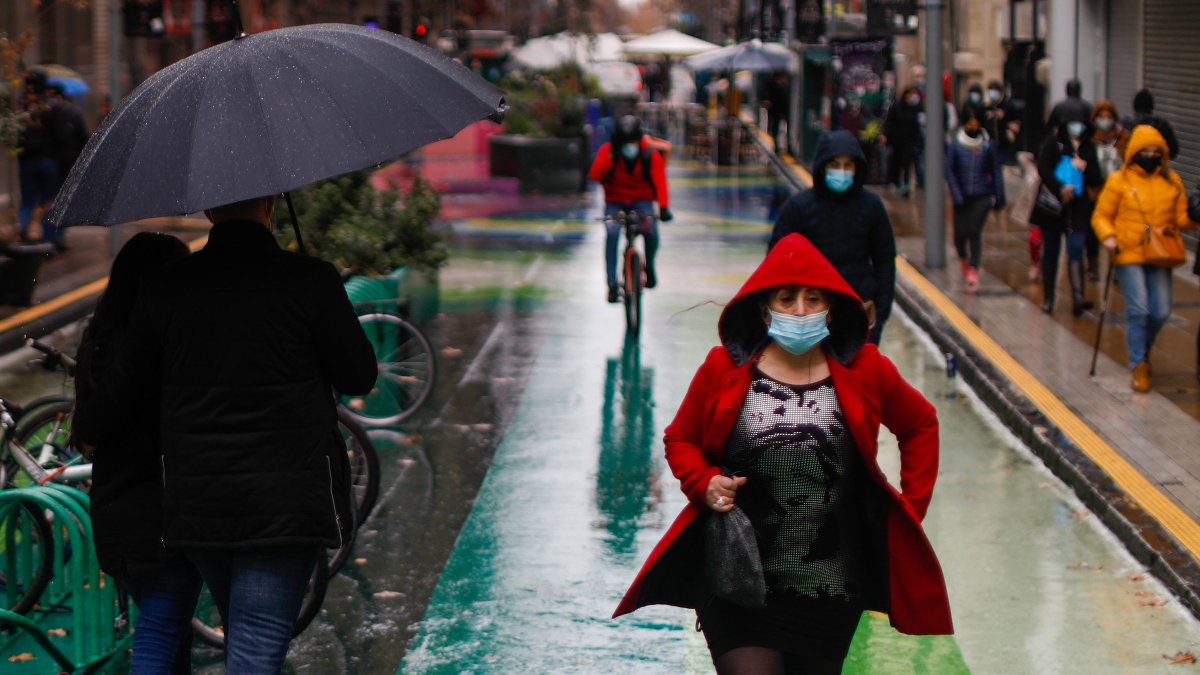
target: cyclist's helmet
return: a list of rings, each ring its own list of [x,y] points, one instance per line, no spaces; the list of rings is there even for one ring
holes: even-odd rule
[[[627,143],[636,143],[640,146],[643,136],[642,124],[640,118],[632,115],[628,115],[620,118],[615,126],[612,139],[612,148],[615,155],[619,153],[621,146]]]

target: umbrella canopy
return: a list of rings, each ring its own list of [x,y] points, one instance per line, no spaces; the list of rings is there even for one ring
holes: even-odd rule
[[[450,137],[474,121],[501,113],[503,92],[439,52],[389,32],[342,24],[316,24],[252,34],[208,48],[157,73],[124,99],[94,134],[66,180],[47,218],[56,225],[110,225],[142,218],[186,214],[247,199],[286,192],[312,182],[383,163],[423,145]]]
[[[716,70],[739,71],[745,70],[758,72],[789,69],[795,57],[794,53],[779,43],[763,43],[757,40],[753,40],[688,58],[683,62],[694,71],[705,71]]]
[[[593,36],[581,35],[572,35],[566,31],[555,35],[531,39],[512,53],[511,58],[513,62],[522,67],[533,69],[549,69],[573,62],[581,64],[621,60],[623,55],[621,38],[612,33],[601,33]]]
[[[50,77],[47,81],[48,84],[61,86],[65,95],[69,97],[81,96],[91,90],[84,80],[76,78]]]
[[[632,40],[623,45],[625,54],[680,56],[689,56],[721,49],[718,45],[694,37],[673,29],[668,29],[656,33]]]

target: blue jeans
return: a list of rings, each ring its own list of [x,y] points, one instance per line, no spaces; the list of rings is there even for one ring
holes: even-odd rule
[[[19,161],[20,194],[21,200],[18,215],[21,234],[26,235],[30,226],[34,209],[38,206],[48,207],[53,201],[60,186],[61,179],[57,160],[48,158],[23,159]],[[43,217],[43,237],[46,242],[59,242],[56,228]]]
[[[187,675],[192,672],[190,659],[193,633],[191,622],[203,581],[198,572],[189,565],[140,575],[122,574],[122,584],[138,606],[139,612],[133,637],[133,654],[130,675]]]
[[[1146,361],[1157,335],[1170,317],[1172,300],[1172,269],[1165,267],[1146,265],[1116,265],[1114,272],[1120,286],[1126,307],[1126,338],[1129,357],[1129,368],[1133,369],[1137,364]]]
[[[640,214],[650,216],[649,227],[643,226],[641,233],[645,240],[646,268],[653,269],[654,258],[658,247],[657,221],[653,216],[653,203],[644,199],[631,203],[607,202],[605,209],[605,218],[613,218],[623,211],[635,210]],[[617,284],[616,265],[619,241],[623,226],[622,222],[608,221],[606,225],[606,261],[607,283],[611,286]]]
[[[225,663],[227,675],[258,675],[279,673],[285,658],[295,622],[299,614],[320,551],[314,549],[277,551],[188,549],[186,554],[203,576],[222,618],[225,630]]]

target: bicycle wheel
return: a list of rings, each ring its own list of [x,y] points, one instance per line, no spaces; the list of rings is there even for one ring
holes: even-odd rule
[[[16,426],[13,436],[14,440],[27,450],[45,469],[52,470],[76,459],[79,455],[68,446],[74,402],[69,400],[44,403],[25,413]],[[14,460],[10,458],[5,463],[5,487],[26,487],[34,483],[25,471],[20,469]],[[89,480],[75,486],[86,492],[90,486]]]
[[[27,614],[38,602],[53,574],[53,548],[54,544],[51,526],[42,509],[26,501],[3,525],[0,536],[6,551],[11,544],[17,552],[10,563],[7,555],[0,559],[0,605],[17,614]],[[11,595],[9,585],[11,578],[14,583]],[[24,544],[28,541],[28,549]]]
[[[374,348],[378,365],[378,377],[374,388],[366,396],[343,396],[341,400],[355,421],[368,426],[384,426],[399,423],[416,412],[429,396],[435,381],[436,363],[432,347],[422,332],[403,318],[386,312],[361,315],[358,319]]]
[[[224,649],[224,631],[219,611],[206,585],[200,595],[192,621],[193,633],[204,643],[219,649]],[[299,615],[293,628],[292,637],[296,637],[308,627],[319,612],[326,594],[330,573],[322,558],[315,567]]]
[[[624,286],[624,298],[627,322],[627,332],[635,338],[640,335],[642,288],[642,261],[636,249],[630,248],[626,255]]]
[[[380,465],[376,450],[367,433],[355,420],[353,414],[340,405],[338,411],[339,427],[344,438],[351,470],[351,484],[356,507],[356,523],[361,523],[365,521],[374,507],[378,497],[380,486]]]

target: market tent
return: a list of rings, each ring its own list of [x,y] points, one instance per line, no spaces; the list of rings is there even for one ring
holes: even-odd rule
[[[592,36],[582,35],[571,35],[568,31],[554,35],[531,39],[514,51],[511,57],[512,61],[521,67],[533,69],[549,69],[573,62],[581,64],[597,62],[623,60],[623,43],[619,37],[612,33],[603,33]]]
[[[695,71],[754,71],[758,72],[790,69],[796,56],[791,50],[779,43],[763,43],[757,39],[690,57],[684,60],[685,65]]]
[[[720,49],[718,45],[696,38],[673,29],[668,29],[633,40],[623,45],[625,54],[648,55],[687,56],[709,52]]]

